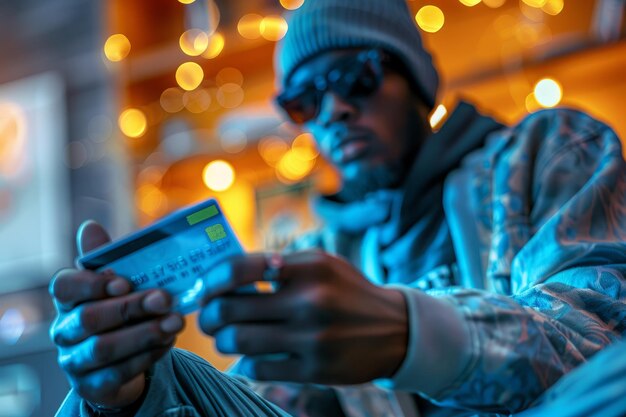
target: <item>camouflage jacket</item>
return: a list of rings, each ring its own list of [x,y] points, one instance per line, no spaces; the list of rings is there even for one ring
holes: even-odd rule
[[[298,241],[295,249],[317,247],[344,256],[358,266],[370,280],[382,285],[395,285],[404,292],[410,311],[410,344],[405,362],[394,378],[380,385],[393,390],[416,393],[451,411],[447,414],[437,411],[435,415],[484,415],[516,413],[535,404],[542,393],[559,379],[625,333],[626,316],[626,168],[619,139],[610,128],[582,113],[564,108],[534,113],[512,128],[496,126],[462,103],[423,153],[401,193],[374,196],[367,202],[349,205],[323,199],[317,206],[327,226]],[[363,386],[336,390],[346,416],[407,416],[413,413],[402,409],[389,391]],[[256,391],[294,413],[309,415],[292,405],[297,388],[255,383]],[[459,164],[450,155],[461,147]],[[298,404],[306,404],[307,400],[299,397]]]

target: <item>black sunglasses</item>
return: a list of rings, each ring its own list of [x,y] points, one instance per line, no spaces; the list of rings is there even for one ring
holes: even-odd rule
[[[361,52],[342,61],[325,75],[316,76],[312,82],[288,89],[276,96],[275,100],[278,105],[295,124],[303,124],[318,117],[324,96],[328,91],[332,91],[347,101],[370,96],[380,88],[383,78],[383,64],[385,57],[382,51],[374,49]]]

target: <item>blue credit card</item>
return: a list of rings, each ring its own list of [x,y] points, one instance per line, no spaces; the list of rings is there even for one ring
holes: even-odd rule
[[[211,268],[222,260],[230,256],[243,253],[243,249],[217,202],[211,199],[171,214],[148,227],[88,253],[76,261],[79,267],[99,272],[111,270],[116,274],[129,280],[135,290],[162,288],[173,295],[175,310],[183,314],[187,314],[197,309],[199,300],[203,292],[205,280]]]

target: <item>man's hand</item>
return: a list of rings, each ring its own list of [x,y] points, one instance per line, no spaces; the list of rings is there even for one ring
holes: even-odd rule
[[[58,361],[76,392],[84,399],[95,405],[107,408],[123,408],[132,404],[140,398],[145,387],[144,372],[169,350],[174,343],[175,335],[183,328],[183,320],[179,315],[170,313],[171,300],[167,293],[160,291],[131,292],[131,287],[128,281],[111,273],[98,274],[90,271],[67,269],[56,274],[49,287],[57,309],[57,316],[50,330],[51,337],[58,348]],[[105,244],[110,240],[103,228],[96,223],[90,222],[81,226],[77,239],[80,254]]]
[[[331,384],[355,384],[392,376],[404,360],[408,338],[406,304],[400,291],[374,286],[346,261],[319,251],[311,251],[285,255],[278,278],[280,289],[273,294],[237,294],[233,290],[261,280],[268,265],[267,255],[259,254],[235,257],[215,267],[206,281],[207,291],[199,318],[200,326],[204,332],[215,337],[217,349],[223,353],[245,355],[238,369],[253,379]]]

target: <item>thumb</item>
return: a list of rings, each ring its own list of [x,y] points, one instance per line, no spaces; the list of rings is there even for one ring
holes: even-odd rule
[[[111,241],[111,239],[104,227],[92,220],[88,220],[81,224],[77,233],[77,246],[80,256],[84,255],[85,253],[95,249]]]

